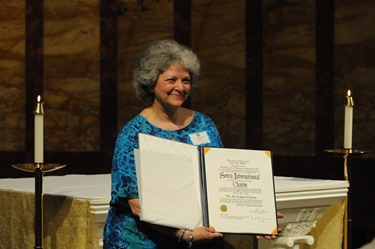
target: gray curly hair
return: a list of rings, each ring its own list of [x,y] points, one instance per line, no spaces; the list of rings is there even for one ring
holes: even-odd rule
[[[151,105],[155,95],[150,91],[156,84],[159,75],[165,71],[171,65],[176,63],[182,66],[188,70],[191,78],[191,86],[193,89],[196,85],[200,70],[200,63],[196,54],[190,49],[185,46],[180,44],[173,40],[160,40],[151,44],[149,48],[143,53],[136,63],[134,71],[134,78],[133,85],[135,89],[137,97],[148,105]]]

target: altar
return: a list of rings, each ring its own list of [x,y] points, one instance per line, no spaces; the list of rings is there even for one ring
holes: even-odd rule
[[[101,175],[81,175],[45,176],[43,190],[44,214],[43,225],[44,229],[43,236],[44,247],[57,249],[68,248],[93,249],[102,248],[102,234],[109,205],[111,189],[111,178],[109,173]],[[343,201],[346,196],[349,185],[347,181],[310,179],[276,176],[275,181],[276,200],[278,210],[284,213],[285,217],[279,220],[279,225],[283,227],[288,236],[296,236],[310,228],[309,232],[315,239],[315,244],[327,244],[318,240],[329,234],[330,240],[335,240],[332,244],[341,244],[342,238]],[[28,178],[0,179],[0,242],[0,248],[33,248],[34,242],[34,177]],[[245,244],[239,240],[248,239],[239,235],[236,239],[228,238],[228,248],[235,248],[242,249],[236,244]],[[261,238],[259,242],[259,248],[280,248]],[[320,249],[332,249],[331,243],[326,246],[319,246]],[[339,222],[339,226],[330,224],[332,221]],[[248,244],[247,248],[252,248]]]
[[[43,177],[43,200],[44,204],[43,217],[43,226],[44,230],[43,235],[44,248],[53,249],[73,248],[86,249],[91,249],[102,248],[102,237],[103,229],[109,207],[111,188],[111,178],[109,174],[101,175],[81,175],[47,176]],[[34,248],[34,177],[30,178],[4,179],[0,179],[0,225],[0,249]]]
[[[347,195],[349,185],[348,181],[298,178],[275,176],[275,183],[276,201],[278,210],[284,214],[284,218],[279,220],[279,226],[283,228],[283,236],[274,241],[270,241],[260,240],[258,249],[269,249],[298,248],[311,249],[315,248],[324,249],[342,249],[343,232],[344,228],[343,220],[345,209],[345,199]]]

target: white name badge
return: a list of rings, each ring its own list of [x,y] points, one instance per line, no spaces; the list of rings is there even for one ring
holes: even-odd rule
[[[211,142],[208,136],[206,131],[197,133],[191,134],[189,134],[189,136],[194,145],[198,145],[202,144],[209,143]]]

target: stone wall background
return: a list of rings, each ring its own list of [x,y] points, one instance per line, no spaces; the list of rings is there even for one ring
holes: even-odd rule
[[[57,151],[99,151],[100,113],[99,109],[100,101],[99,74],[100,50],[99,3],[92,0],[64,2],[44,1],[44,82],[46,118],[46,150]],[[315,1],[286,1],[266,0],[264,4],[264,113],[263,128],[264,146],[278,155],[314,156],[315,126]],[[208,114],[215,120],[227,147],[245,147],[245,49],[245,1],[209,1],[192,1],[192,46],[202,61],[202,74],[199,85],[191,99],[192,108]],[[354,147],[373,151],[375,147],[373,132],[375,127],[374,100],[375,85],[371,82],[374,75],[374,14],[375,2],[362,0],[353,2],[336,0],[335,15],[335,146],[340,149],[343,138],[343,106],[347,89],[352,89],[355,104],[353,142]],[[25,1],[16,0],[11,2],[1,1],[0,57],[1,83],[0,136],[3,141],[0,145],[0,151],[16,151],[24,149],[24,83]],[[135,98],[131,82],[133,63],[138,54],[154,40],[173,37],[173,1],[144,1],[146,9],[141,10],[136,1],[125,1],[128,10],[118,17],[118,129],[143,108]]]
[[[2,0],[0,2],[0,80],[0,135],[1,141],[0,146],[0,150],[11,151],[23,150],[25,137],[24,131],[25,127],[24,118],[25,93],[24,86],[24,72],[25,40],[25,26],[24,22],[25,16],[25,2],[18,0],[10,2]]]

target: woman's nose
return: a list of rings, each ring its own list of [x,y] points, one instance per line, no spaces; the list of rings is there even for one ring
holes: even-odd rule
[[[184,90],[184,85],[182,81],[181,80],[177,80],[176,83],[176,84],[175,88],[180,91]]]

